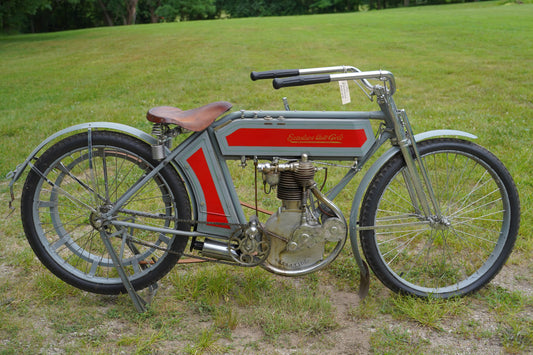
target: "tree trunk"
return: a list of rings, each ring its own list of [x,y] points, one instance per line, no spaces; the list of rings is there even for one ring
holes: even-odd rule
[[[105,5],[102,1],[103,0],[98,0],[98,2],[103,12],[106,25],[111,26],[115,25],[114,24],[112,19]]]
[[[158,23],[159,19],[160,18],[156,15],[155,10],[156,9],[151,8],[150,11],[150,17],[151,23]]]
[[[131,25],[131,24],[135,24],[136,18],[136,12],[138,1],[139,0],[128,0],[127,5],[127,9],[128,15],[126,24]]]
[[[156,13],[156,9],[160,6],[160,1],[157,1],[156,5],[152,6],[151,4],[149,9],[150,13],[150,19],[151,23],[157,23],[159,22],[159,18]],[[152,2],[149,3],[152,4]]]

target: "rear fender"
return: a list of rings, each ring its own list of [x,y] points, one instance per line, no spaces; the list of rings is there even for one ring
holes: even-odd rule
[[[90,123],[84,123],[66,128],[53,134],[40,143],[29,155],[24,162],[18,165],[14,171],[10,172],[6,178],[11,179],[9,186],[11,195],[10,208],[15,198],[13,189],[15,183],[20,177],[33,159],[47,146],[59,138],[66,137],[82,131],[97,130],[107,130],[119,132],[139,139],[151,145],[156,144],[157,140],[149,134],[136,128],[124,124],[109,122],[94,122]],[[187,190],[191,193],[191,186],[185,175],[183,173],[178,165],[172,162],[173,167],[177,170],[179,175],[183,178]],[[195,196],[189,192],[189,198],[191,199],[191,206],[193,206],[193,214],[196,215],[197,208]]]
[[[122,124],[109,122],[93,122],[91,123],[84,123],[66,128],[53,134],[40,143],[30,154],[23,163],[17,166],[14,171],[10,172],[7,176],[7,178],[12,180],[9,185],[12,189],[13,184],[18,180],[31,161],[41,150],[53,141],[63,136],[67,136],[79,131],[95,129],[111,130],[120,132],[140,139],[150,144],[156,143],[156,139],[150,135],[136,128]]]

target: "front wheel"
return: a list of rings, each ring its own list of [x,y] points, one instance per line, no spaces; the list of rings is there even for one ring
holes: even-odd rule
[[[27,238],[32,248],[42,263],[57,276],[71,285],[90,292],[105,294],[116,294],[126,291],[102,240],[102,234],[109,238],[135,289],[141,289],[155,282],[165,275],[176,263],[187,242],[187,237],[178,237],[162,232],[152,232],[131,227],[101,226],[97,215],[111,210],[119,198],[159,164],[151,158],[150,146],[140,140],[119,133],[103,131],[95,131],[70,136],[50,147],[37,161],[28,175],[23,190],[21,202],[21,216]],[[165,166],[127,200],[113,216],[114,220],[145,225],[162,229],[190,229],[190,225],[182,220],[189,220],[191,215],[189,199],[183,183],[171,166]]]
[[[433,139],[417,144],[442,216],[425,217],[412,201],[413,192],[406,185],[408,174],[403,156],[398,154],[382,167],[369,186],[361,207],[360,226],[375,226],[375,229],[360,230],[361,244],[367,260],[375,274],[385,285],[394,291],[426,297],[446,298],[466,294],[477,290],[487,284],[501,269],[511,252],[518,232],[520,215],[519,197],[513,180],[501,162],[487,150],[471,142],[455,139]]]

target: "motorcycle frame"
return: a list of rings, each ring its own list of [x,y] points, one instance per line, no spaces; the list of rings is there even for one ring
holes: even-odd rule
[[[232,153],[222,153],[216,139],[216,132],[232,122],[242,119],[255,119],[267,124],[275,117],[282,117],[286,120],[297,118],[317,122],[324,119],[330,124],[331,120],[364,121],[376,120],[386,122],[386,115],[381,111],[360,112],[344,111],[337,112],[333,111],[241,111],[228,114],[203,131],[194,133],[171,151],[166,148],[166,156],[151,173],[131,189],[116,204],[116,209],[139,189],[166,165],[171,164],[185,183],[193,211],[193,218],[208,223],[200,223],[195,231],[184,231],[146,226],[123,221],[113,221],[114,224],[188,237],[200,236],[227,239],[234,231],[234,225],[247,223],[246,219],[234,186],[226,160],[241,160],[243,156],[253,158],[262,159],[278,157],[298,159],[300,152],[284,155],[270,155],[249,153],[244,155]],[[120,132],[137,138],[149,144],[156,144],[157,140],[152,136],[136,128],[122,124],[106,122],[94,122],[71,126],[50,136],[34,149],[23,163],[19,165],[8,177],[11,178],[10,187],[13,197],[13,186],[28,166],[33,167],[32,162],[44,148],[60,138],[82,131],[87,131],[89,138],[95,130],[107,130]],[[401,152],[399,145],[393,145],[377,159],[367,170],[355,192],[349,218],[349,234],[353,251],[360,268],[362,265],[357,239],[359,206],[373,177],[392,157]],[[358,157],[353,166],[339,182],[328,192],[327,197],[332,201],[363,167],[381,146],[395,137],[389,129],[384,128],[363,156]],[[214,191],[200,181],[186,162],[195,152],[203,150],[210,177],[215,184]],[[207,193],[210,198],[214,198],[222,203],[228,223],[225,228],[208,219],[208,215],[203,208],[202,201]],[[435,137],[450,136],[459,136],[476,140],[476,136],[466,132],[448,129],[428,131],[415,135],[413,141],[418,142]],[[354,160],[355,155],[332,156],[320,158],[322,160]],[[116,210],[110,210],[107,215],[111,216]]]
[[[357,188],[352,201],[349,219],[349,234],[353,253],[361,273],[361,284],[360,295],[365,293],[363,279],[368,280],[369,273],[359,251],[357,234],[360,229],[376,229],[372,226],[360,228],[358,224],[359,206],[370,183],[381,167],[398,154],[402,154],[406,162],[407,170],[405,181],[416,208],[426,217],[440,215],[427,174],[415,143],[431,138],[445,136],[459,136],[473,139],[478,138],[470,133],[456,130],[436,130],[413,135],[405,110],[398,110],[392,97],[395,90],[394,77],[387,71],[330,74],[329,80],[336,81],[351,79],[358,80],[375,95],[381,111],[240,111],[227,114],[203,131],[195,132],[171,150],[164,146],[165,158],[117,200],[113,208],[100,216],[102,223],[186,237],[202,237],[228,240],[240,226],[248,223],[239,199],[227,161],[233,160],[245,165],[247,160],[275,160],[279,159],[298,160],[305,154],[312,160],[342,160],[354,162],[348,172],[326,195],[329,200],[333,201],[385,142],[390,141],[393,145],[375,161],[366,172]],[[113,215],[145,184],[169,164],[173,166],[177,174],[185,184],[192,207],[193,219],[199,222],[192,231],[156,227],[112,219]],[[87,131],[89,152],[92,144],[92,133],[96,130],[106,130],[117,131],[137,138],[151,145],[156,145],[158,140],[145,132],[126,125],[107,122],[94,122],[69,127],[50,136],[31,152],[26,160],[9,174],[12,200],[14,199],[13,186],[28,166],[34,169],[32,162],[45,147],[63,137],[82,131]],[[119,259],[103,230],[100,235],[113,260],[122,280],[138,311],[143,312],[145,302],[136,293],[124,272]],[[327,137],[329,133],[338,134],[339,130],[343,132],[358,132],[364,136],[364,140],[355,145],[349,140],[336,136],[330,141],[315,142],[316,132]],[[268,132],[263,145],[254,146],[254,140],[240,139],[251,135],[245,131],[259,133]],[[334,70],[347,71],[347,67],[331,67],[300,70],[300,74],[330,72]],[[295,130],[301,134],[294,143],[279,143],[279,139],[287,139],[287,133]],[[376,79],[389,82],[389,86],[370,86],[366,79]],[[277,139],[278,145],[268,145],[269,133]],[[370,121],[382,122],[375,134]],[[237,139],[228,139],[236,133]],[[248,142],[240,145],[241,140]]]
[[[384,101],[379,103],[383,111],[358,112],[332,111],[241,111],[228,114],[203,131],[194,133],[171,151],[167,151],[167,156],[154,169],[122,196],[102,218],[114,225],[188,237],[192,236],[225,239],[231,237],[239,226],[248,223],[239,199],[227,161],[232,160],[244,162],[248,159],[255,160],[298,159],[305,153],[312,160],[316,158],[322,160],[347,160],[355,162],[346,174],[327,194],[328,199],[333,200],[348,184],[385,142],[392,141],[393,147],[384,155],[388,158],[378,162],[380,167],[398,153],[403,155],[407,165],[408,175],[406,182],[412,192],[413,202],[418,204],[422,213],[426,216],[439,214],[429,181],[419,158],[416,146],[417,136],[410,136],[410,127],[404,111],[397,110],[391,95],[383,94]],[[113,220],[112,216],[148,181],[152,179],[163,167],[171,162],[186,184],[193,209],[194,219],[199,222],[194,232],[148,226],[125,221]],[[315,127],[334,127],[334,132],[338,127],[354,126],[365,133],[366,141],[358,148],[341,148],[321,147],[315,150],[309,147],[261,147],[239,146],[233,149],[228,146],[227,136],[240,130],[253,129],[275,131],[292,131],[294,127],[287,128],[293,121],[298,128],[311,124]],[[357,210],[363,196],[359,185],[353,201],[349,222],[351,226],[358,226]],[[424,134],[424,138],[446,135],[465,136],[471,138],[476,137],[466,132],[445,130]],[[370,120],[383,121],[385,125],[374,139]],[[301,130],[310,134],[328,134],[333,131],[329,128],[311,128]],[[356,230],[350,229],[350,238],[353,244],[357,245]],[[371,179],[364,179],[363,187],[365,191]],[[416,160],[412,158],[410,147],[415,151]],[[371,178],[379,170],[374,167]],[[354,254],[359,254],[354,247]],[[272,154],[273,148],[276,154]]]
[[[384,118],[382,112],[327,112],[305,111],[300,112],[274,111],[241,111],[228,114],[203,131],[194,133],[171,151],[167,152],[167,157],[135,186],[118,200],[113,208],[103,218],[111,217],[142,185],[158,173],[165,165],[172,163],[188,188],[194,212],[195,219],[199,222],[195,232],[186,232],[177,230],[156,228],[123,221],[111,221],[112,224],[186,236],[202,236],[218,238],[229,238],[235,231],[236,226],[248,223],[240,203],[227,162],[229,160],[240,161],[250,160],[299,159],[302,154],[308,154],[311,160],[318,155],[321,160],[352,160],[358,158],[358,165],[350,170],[358,170],[389,137],[386,133],[376,141],[370,124],[371,119],[380,120]],[[358,126],[360,131],[364,131],[367,139],[359,150],[363,154],[355,155],[352,148],[327,148],[307,149],[279,147],[279,154],[266,153],[273,147],[259,147],[255,149],[248,147],[228,147],[225,138],[236,130],[254,128],[261,131],[263,126],[272,131],[288,132],[293,121],[298,126],[313,124],[313,126]],[[327,197],[332,199],[349,183],[355,174],[349,174]],[[331,133],[331,129],[313,129],[304,130],[310,134]],[[247,154],[238,153],[247,148]]]

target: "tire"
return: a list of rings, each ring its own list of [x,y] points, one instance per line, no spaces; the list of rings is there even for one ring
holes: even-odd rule
[[[42,263],[59,278],[80,289],[90,292],[104,294],[118,294],[126,291],[102,240],[100,230],[109,236],[134,288],[138,290],[155,283],[172,269],[186,245],[188,238],[130,228],[99,225],[95,211],[105,212],[139,179],[159,164],[152,159],[149,145],[135,138],[120,133],[104,131],[93,131],[89,139],[88,133],[81,133],[66,138],[50,147],[37,161],[26,179],[21,198],[21,213],[24,230],[30,245]],[[172,167],[167,165],[127,201],[114,215],[115,219],[124,221],[190,231],[190,226],[185,222],[177,222],[177,218],[189,220],[191,215],[190,203],[184,184]],[[128,235],[153,245],[148,246],[128,241]],[[174,252],[173,253],[154,248],[153,244]]]
[[[402,155],[398,154],[383,166],[373,179],[363,199],[360,216],[360,226],[382,226],[375,230],[360,230],[360,237],[363,251],[368,262],[376,276],[393,291],[424,297],[446,298],[463,295],[476,291],[488,283],[500,271],[511,252],[518,232],[520,216],[519,198],[514,182],[503,164],[489,151],[471,142],[444,138],[427,140],[418,144],[419,151],[426,168],[440,210],[444,218],[440,221],[433,217],[431,223],[414,207],[405,183],[406,165]]]

